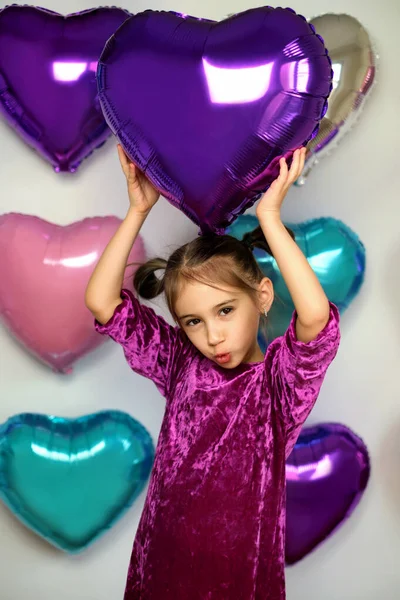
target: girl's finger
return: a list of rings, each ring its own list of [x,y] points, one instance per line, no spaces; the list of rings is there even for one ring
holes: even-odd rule
[[[291,167],[289,173],[289,181],[290,185],[292,183],[298,178],[299,174],[299,170],[301,162],[301,157],[300,150],[298,149],[294,151]]]
[[[302,148],[301,152],[300,153],[300,159],[298,177],[300,176],[304,168],[306,155],[306,148]]]
[[[117,147],[118,154],[121,166],[125,175],[128,176],[129,170],[129,162],[127,157],[120,144],[118,144]]]
[[[288,173],[288,167],[286,161],[284,157],[282,157],[279,162],[280,168],[280,172],[278,177],[278,181],[283,183],[286,181]]]
[[[291,171],[296,172],[298,168],[300,160],[300,150],[298,149],[296,149],[293,156],[293,159],[291,167]]]
[[[124,163],[124,164],[128,162],[127,156],[122,147],[121,144],[117,144],[117,149],[120,160],[120,161]]]
[[[137,178],[136,166],[133,163],[129,162],[128,165],[128,179],[130,183],[134,182]]]
[[[303,170],[305,162],[305,150],[303,147],[299,152],[299,159],[296,171],[293,175],[294,177],[293,181],[297,180],[301,174]]]

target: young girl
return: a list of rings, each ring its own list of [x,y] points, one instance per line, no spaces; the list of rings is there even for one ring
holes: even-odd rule
[[[285,596],[284,568],[285,496],[285,462],[318,396],[327,369],[336,354],[340,338],[338,308],[330,304],[308,262],[281,221],[280,208],[288,189],[301,173],[304,163],[304,150],[295,152],[290,171],[282,158],[279,176],[259,202],[256,213],[261,227],[242,242],[226,235],[205,234],[176,250],[168,260],[151,260],[137,270],[134,282],[137,293],[148,300],[163,292],[177,327],[173,327],[121,286],[129,253],[143,223],[159,196],[147,179],[130,163],[119,145],[119,158],[127,179],[130,205],[127,215],[101,257],[87,287],[86,304],[96,318],[96,331],[107,334],[122,346],[129,365],[136,372],[153,380],[167,402],[147,497],[133,547],[124,600],[283,600]],[[256,340],[261,318],[265,319],[273,301],[272,282],[263,275],[250,250],[256,245],[272,252],[291,294],[296,310],[285,336],[272,341],[264,356]],[[161,269],[165,270],[161,279],[154,274]]]

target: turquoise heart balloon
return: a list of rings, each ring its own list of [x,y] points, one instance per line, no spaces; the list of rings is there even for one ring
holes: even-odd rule
[[[314,219],[297,224],[285,224],[294,232],[296,241],[316,274],[327,296],[338,308],[341,313],[347,308],[359,291],[364,279],[365,265],[365,247],[354,232],[340,220],[325,217]],[[260,332],[259,340],[264,349],[268,343],[285,332],[289,324],[294,308],[288,289],[281,275],[275,260],[265,252],[256,248],[253,253],[264,274],[272,280],[274,286],[275,300],[269,314],[269,329],[267,341]],[[258,219],[253,215],[241,215],[236,220],[225,232],[241,240],[245,233],[252,232],[259,224]]]
[[[112,526],[131,505],[142,490],[151,471],[154,457],[154,447],[150,435],[142,425],[127,414],[119,411],[105,411],[73,419],[27,413],[14,416],[0,426],[0,497],[12,512],[27,526],[54,545],[67,552],[78,552],[85,548]]]

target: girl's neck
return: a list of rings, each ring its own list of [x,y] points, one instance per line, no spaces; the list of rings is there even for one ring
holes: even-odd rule
[[[243,363],[247,364],[252,363],[262,362],[264,359],[264,355],[261,349],[257,343],[256,346],[251,354],[250,352],[248,356],[244,359]]]

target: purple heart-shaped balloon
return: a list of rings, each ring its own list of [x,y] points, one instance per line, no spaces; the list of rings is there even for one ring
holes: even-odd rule
[[[146,11],[128,19],[108,41],[101,56],[97,73],[100,101],[106,120],[129,156],[165,196],[204,230],[221,231],[241,213],[253,204],[259,193],[267,188],[276,177],[279,158],[283,155],[290,157],[293,150],[308,142],[317,131],[319,122],[326,110],[332,75],[331,64],[322,40],[304,18],[290,9],[261,7],[231,17],[219,23],[169,12]]]
[[[286,465],[287,499],[286,534],[286,563],[293,564],[300,560],[321,543],[349,517],[360,500],[367,485],[370,473],[370,464],[367,448],[361,439],[344,425],[328,423],[308,427],[303,429]]]
[[[8,122],[28,144],[32,146],[59,171],[75,171],[80,162],[107,139],[111,133],[104,119],[97,97],[96,72],[98,59],[107,40],[131,13],[119,8],[98,8],[64,16],[43,8],[12,5],[0,10],[0,111]]]

